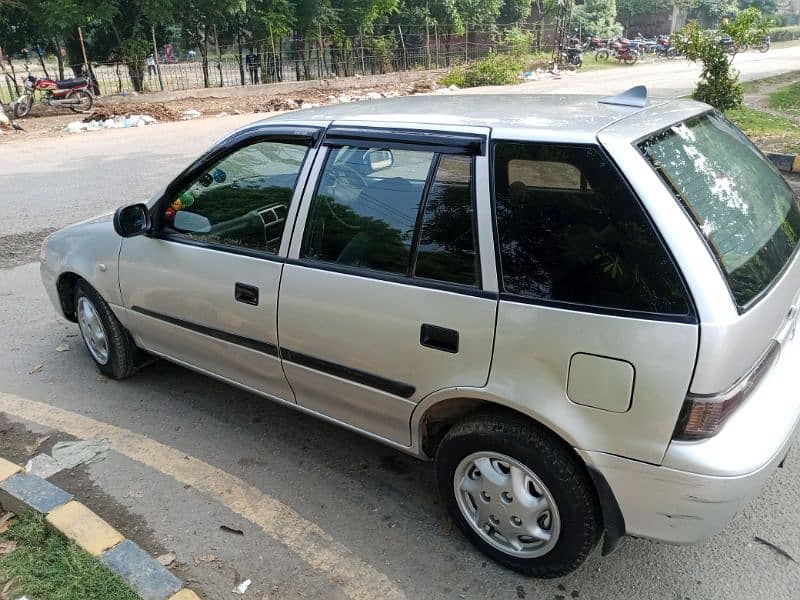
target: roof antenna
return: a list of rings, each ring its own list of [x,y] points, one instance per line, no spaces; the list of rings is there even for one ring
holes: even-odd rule
[[[642,108],[646,106],[647,100],[647,88],[643,85],[638,85],[627,90],[620,94],[600,99],[598,102],[604,104],[626,106]]]

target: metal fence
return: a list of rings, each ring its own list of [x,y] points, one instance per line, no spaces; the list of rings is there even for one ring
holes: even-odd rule
[[[201,88],[244,86],[265,83],[313,80],[341,77],[374,75],[409,70],[440,69],[481,58],[492,51],[503,52],[508,48],[495,32],[470,32],[468,40],[462,35],[438,35],[425,38],[415,37],[401,43],[392,35],[391,44],[383,44],[384,50],[376,53],[376,38],[352,38],[343,50],[326,41],[307,44],[301,40],[302,49],[297,51],[298,41],[286,40],[272,51],[271,44],[247,42],[241,54],[248,54],[251,48],[257,49],[256,60],[249,64],[234,48],[227,48],[220,52],[210,48],[205,70],[200,52],[175,52],[171,61],[165,62],[163,53],[158,59],[156,67],[148,67],[144,58],[137,66],[142,72],[142,92],[191,90]],[[123,62],[91,62],[93,74],[101,95],[128,94],[136,89],[128,64]],[[13,61],[15,79],[12,78],[10,65],[5,64],[5,81],[0,84],[0,99],[7,102],[18,93],[26,74],[26,66],[20,61]],[[552,51],[553,27],[538,27],[530,50]],[[27,67],[35,76],[59,77],[56,60],[34,61]],[[82,65],[75,65],[75,69],[65,66],[64,77],[71,77],[82,71]]]

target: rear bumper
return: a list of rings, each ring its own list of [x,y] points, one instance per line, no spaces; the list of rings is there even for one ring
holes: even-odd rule
[[[726,423],[718,435],[701,442],[671,442],[660,466],[640,462],[600,452],[579,451],[586,463],[604,476],[622,513],[627,534],[680,544],[699,542],[721,530],[758,492],[788,453],[800,423],[800,395],[797,391],[798,374],[797,368],[800,364],[800,338],[786,335],[782,341],[780,357],[748,399]]]
[[[698,474],[639,462],[612,455],[594,452],[580,452],[584,459],[605,477],[618,504],[624,520],[625,534],[678,544],[689,544],[702,541],[721,530],[758,492],[788,453],[792,439],[787,439],[769,463],[749,474],[735,477],[723,477]]]

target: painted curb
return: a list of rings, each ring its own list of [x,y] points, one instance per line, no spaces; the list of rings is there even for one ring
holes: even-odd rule
[[[767,158],[781,171],[787,173],[800,173],[800,156],[796,155],[775,153],[766,153]]]
[[[23,468],[0,457],[0,504],[7,510],[20,514],[26,510],[44,515],[48,524],[98,559],[118,575],[144,600],[200,600],[199,596],[187,587],[170,571],[133,542],[125,538],[110,525],[82,504],[73,500],[73,495],[34,475],[25,473]]]

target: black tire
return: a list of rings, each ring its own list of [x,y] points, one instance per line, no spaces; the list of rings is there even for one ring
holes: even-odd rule
[[[13,111],[15,118],[22,118],[28,115],[30,112],[34,102],[34,98],[32,93],[28,93],[17,99],[13,106]]]
[[[610,52],[606,49],[601,49],[595,52],[595,60],[598,61],[606,61],[608,60],[610,56]]]
[[[69,105],[70,110],[76,113],[84,114],[89,112],[92,108],[94,100],[92,94],[91,94],[85,90],[78,90],[69,93],[66,98],[79,100],[82,104],[78,105]]]
[[[437,480],[441,497],[454,522],[469,540],[485,554],[503,566],[526,575],[543,578],[553,578],[567,575],[581,565],[597,543],[602,532],[602,518],[594,487],[583,463],[570,447],[551,432],[531,421],[513,413],[485,412],[468,417],[451,428],[438,447],[435,459]],[[474,453],[487,451],[502,454],[527,466],[546,486],[555,502],[560,519],[560,531],[554,546],[544,555],[534,558],[517,557],[491,545],[476,532],[461,512],[454,488],[454,479],[460,462]]]
[[[89,354],[102,374],[113,379],[124,379],[135,373],[137,369],[137,361],[141,358],[140,351],[135,345],[130,335],[118,320],[100,294],[86,282],[81,280],[76,283],[74,294],[74,305],[76,309],[76,316],[80,321],[80,317],[77,313],[81,298],[86,299],[94,309],[102,324],[107,342],[107,361],[103,363],[95,357],[85,336],[83,328],[79,326],[82,338]]]

